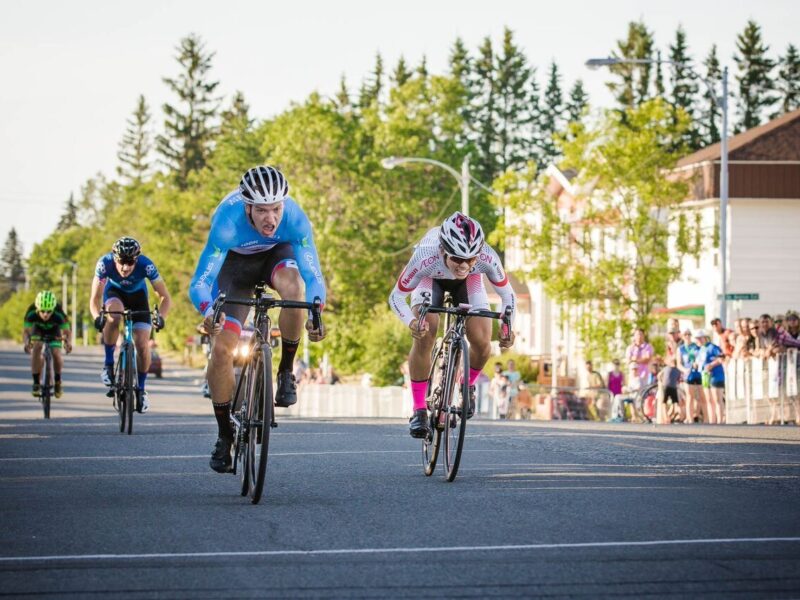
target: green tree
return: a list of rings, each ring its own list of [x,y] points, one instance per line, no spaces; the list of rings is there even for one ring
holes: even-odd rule
[[[749,20],[744,30],[737,38],[736,47],[737,51],[733,58],[738,68],[738,73],[736,77],[738,84],[738,91],[736,95],[739,117],[735,130],[742,131],[752,128],[762,123],[765,113],[775,105],[778,100],[778,96],[774,94],[775,86],[772,71],[776,62],[767,56],[769,48],[763,41],[760,27],[754,20]]]
[[[456,109],[464,124],[463,130],[457,137],[458,146],[468,152],[471,150],[471,126],[473,118],[472,104],[473,100],[473,60],[469,53],[467,47],[459,36],[454,43],[449,56],[449,73],[460,85],[462,89],[462,102]]]
[[[73,193],[71,193],[66,203],[63,214],[62,214],[56,227],[57,230],[61,231],[78,226],[78,208],[75,202]]]
[[[794,110],[800,107],[800,56],[797,49],[793,44],[789,44],[785,55],[780,58],[778,74],[777,89],[780,95],[780,110],[772,115],[771,118],[775,118],[781,114]]]
[[[717,124],[720,114],[720,110],[715,95],[712,95],[712,90],[706,89],[703,94],[704,101],[700,119],[700,127],[702,134],[702,144],[709,145],[720,141],[720,130]],[[722,73],[717,55],[717,45],[713,44],[704,62],[705,70],[705,78],[712,86],[715,94],[721,83]]]
[[[576,205],[577,212],[561,211],[557,199],[551,196],[546,182],[535,180],[535,169],[523,174],[508,174],[495,183],[512,213],[525,216],[507,224],[514,247],[525,253],[527,268],[523,275],[541,281],[548,296],[553,300],[579,309],[570,313],[573,324],[587,347],[587,355],[609,356],[609,340],[626,338],[633,326],[650,327],[653,308],[664,301],[668,285],[680,276],[688,251],[697,252],[696,248],[673,249],[669,246],[670,231],[679,221],[681,199],[688,193],[688,185],[669,176],[677,157],[668,149],[684,135],[690,124],[687,114],[681,112],[677,123],[673,120],[671,106],[656,98],[628,111],[625,116],[611,111],[597,127],[581,130],[574,140],[564,141],[562,169],[574,169],[578,174],[573,181],[583,192]]]
[[[117,173],[126,180],[127,185],[140,185],[148,174],[150,167],[149,156],[153,146],[149,129],[149,124],[151,117],[144,95],[140,95],[137,101],[137,105],[131,118],[127,119],[127,128],[119,145],[117,156],[121,164],[117,168]]]
[[[189,185],[189,174],[200,170],[205,164],[215,132],[213,123],[219,107],[219,100],[214,94],[219,82],[208,80],[214,53],[208,53],[200,37],[193,33],[181,40],[176,58],[181,70],[177,78],[163,78],[169,89],[177,95],[178,101],[177,105],[167,103],[163,104],[165,134],[157,136],[157,149],[163,158],[165,163],[172,171],[179,188],[184,189]]]
[[[612,65],[609,70],[621,80],[605,84],[614,95],[622,115],[628,109],[634,107],[651,98],[650,88],[652,64],[626,64]],[[654,43],[653,34],[647,28],[643,21],[629,22],[627,38],[617,41],[616,49],[611,52],[613,57],[625,59],[647,59],[652,58]]]
[[[680,109],[688,115],[692,124],[680,141],[680,148],[695,150],[701,146],[700,136],[694,125],[695,117],[694,112],[698,87],[688,51],[685,31],[680,24],[676,31],[674,42],[669,46],[669,60],[672,61],[670,78],[671,90],[669,101],[673,108],[675,122],[679,119],[678,113]]]
[[[7,236],[0,258],[0,272],[3,278],[7,283],[11,290],[15,291],[24,283],[25,277],[25,272],[22,243],[19,239],[15,228],[12,227]]]

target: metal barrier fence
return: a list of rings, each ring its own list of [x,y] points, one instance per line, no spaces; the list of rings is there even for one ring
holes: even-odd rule
[[[758,358],[730,359],[725,367],[726,385],[725,389],[726,403],[726,423],[745,423],[786,422],[796,420],[800,403],[798,395],[798,352],[794,349],[790,349],[776,357],[765,359]]]

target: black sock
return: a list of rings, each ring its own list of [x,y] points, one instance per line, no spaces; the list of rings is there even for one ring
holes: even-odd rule
[[[229,402],[222,404],[214,403],[212,402],[215,417],[217,421],[219,437],[220,437],[230,440],[233,438],[233,433],[230,421],[230,413],[231,403]]]
[[[300,340],[291,341],[284,338],[282,341],[282,352],[278,370],[280,372],[292,371],[294,360],[299,344]]]
[[[55,373],[55,382],[60,382],[61,380],[61,374],[59,373]]]
[[[33,373],[35,374],[32,374],[33,382],[36,386],[37,385],[40,383],[40,374],[38,373]]]

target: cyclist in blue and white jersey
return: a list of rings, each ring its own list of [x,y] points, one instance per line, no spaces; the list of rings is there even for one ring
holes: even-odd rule
[[[498,255],[484,240],[482,228],[478,222],[460,212],[456,212],[445,220],[441,226],[430,229],[417,246],[412,257],[398,279],[389,299],[390,307],[409,329],[413,339],[409,359],[409,368],[414,412],[409,425],[411,437],[424,438],[429,430],[426,402],[427,382],[431,364],[431,355],[438,329],[438,314],[427,314],[424,322],[418,322],[419,306],[423,301],[423,294],[430,294],[432,306],[441,307],[445,290],[450,293],[456,305],[469,304],[475,309],[488,309],[489,305],[483,281],[484,274],[500,296],[503,311],[508,307],[515,309],[515,295]],[[491,353],[492,325],[490,319],[472,318],[466,322],[466,332],[470,348],[470,371],[469,375],[470,395],[468,418],[473,415],[475,400],[475,382]],[[514,332],[501,330],[499,344],[502,349],[513,346]],[[405,300],[411,294],[411,307]]]
[[[90,311],[95,321],[95,326],[102,334],[105,351],[105,361],[101,376],[103,383],[110,387],[113,381],[114,354],[120,331],[121,315],[101,316],[101,310],[120,311],[127,309],[134,311],[149,311],[146,280],[150,280],[152,286],[160,299],[158,322],[154,324],[157,330],[163,329],[165,317],[169,311],[171,298],[155,264],[146,256],[141,254],[141,247],[138,241],[130,237],[122,237],[114,243],[111,252],[101,257],[97,262],[91,290]],[[146,380],[151,361],[149,343],[152,320],[149,314],[133,316],[134,342],[137,352],[138,391],[137,398],[137,411],[144,413],[149,409],[149,401],[145,387]]]
[[[232,297],[251,297],[257,284],[264,282],[286,300],[313,302],[316,297],[324,304],[326,297],[326,288],[308,216],[288,194],[289,186],[283,174],[273,166],[259,166],[246,171],[238,187],[224,198],[214,212],[207,243],[199,259],[189,292],[193,304],[204,317],[204,329],[215,337],[208,366],[207,375],[219,434],[210,462],[211,468],[218,472],[230,471],[233,434],[229,418],[234,383],[233,354],[249,309],[245,306],[225,305],[218,324],[213,324],[213,301],[220,291]],[[297,402],[296,384],[293,373],[293,365],[303,328],[304,310],[282,309],[278,320],[282,341],[281,361],[278,367],[275,405],[287,408]],[[310,341],[321,341],[325,336],[324,328],[314,329],[310,317],[305,325]]]

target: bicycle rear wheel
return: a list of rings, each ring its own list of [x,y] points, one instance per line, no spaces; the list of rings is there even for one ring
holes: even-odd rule
[[[469,370],[469,358],[466,340],[462,338],[457,346],[452,346],[448,362],[448,372],[445,390],[446,395],[443,399],[442,405],[447,417],[444,432],[445,438],[444,442],[446,475],[446,480],[451,483],[455,478],[459,467],[465,434],[470,395],[468,378]],[[459,406],[455,399],[455,391],[460,388],[461,392],[461,402]],[[460,384],[456,383],[460,380]]]
[[[53,389],[51,383],[53,368],[51,350],[46,346],[43,352],[44,356],[42,375],[41,394],[41,401],[45,420],[50,418],[50,413],[51,397]],[[47,344],[46,340],[44,343]]]
[[[442,392],[444,384],[444,370],[440,364],[444,349],[441,339],[434,348],[430,372],[427,385],[428,396],[426,400],[430,418],[430,435],[422,441],[423,466],[425,475],[430,476],[434,472],[439,452],[443,428],[439,427]]]
[[[272,354],[270,344],[262,344],[252,359],[252,385],[248,400],[247,421],[246,449],[250,483],[249,495],[253,504],[259,503],[262,495],[265,479],[268,454],[269,439],[273,414]]]

